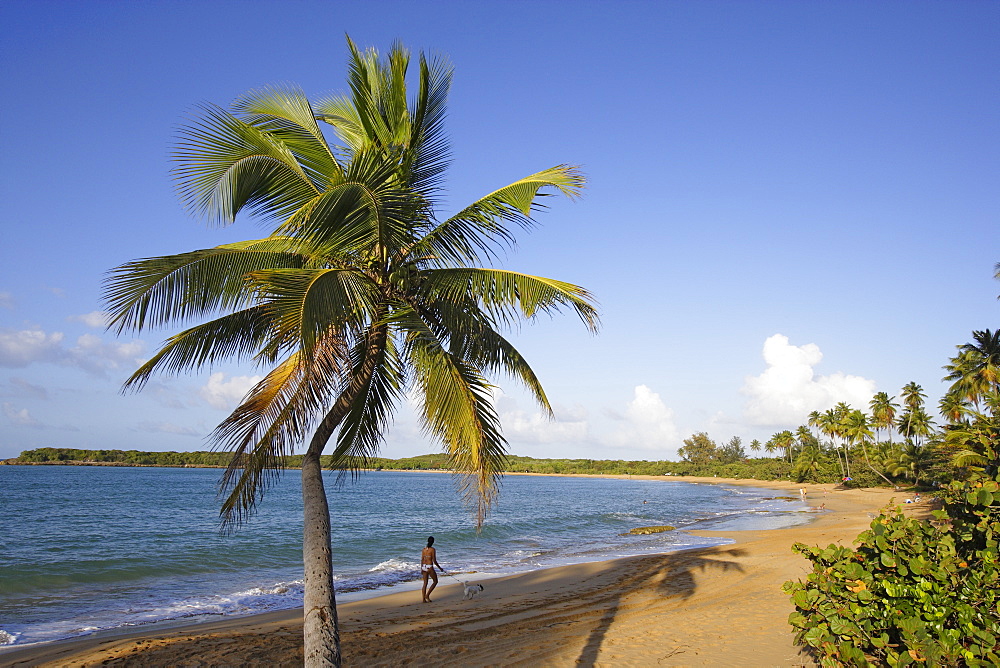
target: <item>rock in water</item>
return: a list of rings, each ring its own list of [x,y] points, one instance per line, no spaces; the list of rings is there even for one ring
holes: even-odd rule
[[[659,526],[655,526],[634,528],[627,533],[621,535],[642,535],[658,533],[675,530],[675,527],[666,525]]]

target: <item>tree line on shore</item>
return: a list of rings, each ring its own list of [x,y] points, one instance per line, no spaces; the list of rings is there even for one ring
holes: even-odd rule
[[[725,477],[756,477],[764,479],[779,479],[788,477],[791,467],[786,461],[772,458],[749,459],[735,464],[713,461],[703,463],[635,460],[549,459],[509,456],[504,470],[508,473],[622,475],[718,475]],[[232,459],[232,452],[195,451],[191,452],[157,452],[113,449],[99,450],[43,447],[24,451],[16,458],[6,461],[11,464],[155,466],[170,467],[227,467]],[[378,470],[428,470],[451,471],[448,454],[427,454],[407,458],[371,458],[368,468]],[[284,457],[283,466],[290,469],[300,468],[302,457],[298,455]],[[324,466],[330,466],[332,458],[324,457]]]
[[[985,460],[999,412],[997,386],[1000,363],[1000,330],[973,331],[973,342],[958,346],[958,353],[944,367],[952,384],[938,404],[943,425],[939,428],[925,409],[923,388],[912,382],[901,389],[901,402],[881,391],[870,400],[868,413],[842,402],[824,412],[814,411],[808,415],[808,425],[776,433],[763,444],[753,439],[748,449],[773,456],[748,457],[739,435],[720,446],[703,431],[692,435],[678,451],[681,461],[566,459],[542,459],[509,455],[501,466],[504,472],[547,474],[648,475],[710,476],[770,480],[791,478],[799,482],[841,482],[848,486],[869,486],[932,483],[936,486],[964,476],[967,467]],[[11,464],[97,464],[126,466],[231,467],[234,453],[226,451],[148,452],[133,450],[94,450],[59,448],[40,448],[22,452]],[[396,470],[451,470],[453,465],[449,454],[430,454],[398,459],[374,457],[368,459],[369,469]],[[285,455],[279,462],[285,468],[301,468],[303,455]],[[333,456],[322,456],[322,466],[332,467]]]

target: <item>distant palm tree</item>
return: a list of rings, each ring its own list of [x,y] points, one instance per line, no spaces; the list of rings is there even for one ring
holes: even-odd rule
[[[792,450],[795,444],[795,436],[790,430],[784,430],[772,436],[772,439],[775,445],[780,449],[784,451],[790,463],[792,462]]]
[[[814,445],[810,445],[801,449],[793,467],[792,474],[798,482],[802,482],[810,473],[820,469],[823,462],[824,456],[820,448]]]
[[[774,440],[774,436],[772,436],[763,446],[766,453],[771,454],[779,449],[777,445]]]
[[[919,485],[922,472],[931,456],[929,449],[917,446],[913,443],[907,443],[896,450],[895,455],[887,464],[889,475],[902,476],[912,479],[915,485]]]
[[[495,495],[507,451],[488,378],[499,373],[521,381],[544,409],[550,412],[548,400],[532,369],[501,332],[520,320],[569,309],[595,332],[599,317],[585,289],[561,281],[479,266],[512,245],[514,229],[531,227],[538,196],[546,191],[575,196],[584,183],[580,173],[567,166],[553,167],[499,189],[443,220],[436,211],[449,152],[443,125],[452,70],[446,63],[419,57],[417,90],[407,90],[408,52],[397,44],[382,58],[373,49],[362,53],[348,39],[350,95],[311,101],[291,86],[248,92],[227,110],[206,105],[200,118],[181,130],[176,172],[182,197],[191,209],[217,222],[229,223],[245,211],[274,226],[267,238],[127,263],[112,271],[104,294],[118,333],[209,318],[174,336],[125,383],[139,389],[155,371],[182,372],[228,359],[253,362],[271,369],[210,437],[234,454],[223,480],[223,520],[238,523],[252,512],[294,448],[308,440],[302,464],[305,580],[304,611],[305,665],[340,665],[340,646],[332,572],[330,518],[319,457],[334,434],[333,467],[356,472],[375,455],[397,407],[408,395],[417,398],[425,431],[443,445],[480,524]],[[330,125],[340,144],[329,144],[317,121]]]
[[[877,434],[882,429],[886,430],[891,445],[892,442],[892,431],[897,410],[899,406],[893,402],[894,397],[890,397],[886,392],[877,392],[868,404],[871,412],[871,425]]]
[[[850,442],[846,436],[846,421],[852,410],[850,406],[845,402],[838,402],[833,409],[836,421],[834,427],[839,438],[844,452],[844,459],[847,477],[851,477],[850,462]]]
[[[870,470],[883,478],[887,484],[892,485],[892,481],[887,478],[884,474],[873,466],[870,459],[867,446],[873,435],[868,423],[868,417],[860,410],[852,410],[845,418],[844,423],[845,435],[850,442],[861,444],[865,460]]]
[[[915,430],[919,431],[919,426],[912,426],[908,423],[912,420],[919,418],[923,410],[923,405],[926,395],[920,385],[911,381],[902,388],[901,393],[905,410],[898,420],[897,425],[897,431],[904,435],[908,433],[912,434]]]
[[[822,415],[819,411],[815,410],[810,412],[807,419],[807,425],[817,430],[816,431],[817,441],[822,433],[820,426],[822,419]]]
[[[912,409],[907,409],[900,417],[897,423],[897,430],[909,441],[911,441],[919,447],[922,445],[924,439],[932,434],[934,423],[930,416],[922,407]]]
[[[749,443],[749,448],[754,452],[758,452],[762,449],[762,445],[758,439],[754,439]]]
[[[952,463],[956,466],[983,467],[988,475],[995,476],[1000,467],[1000,392],[989,392],[984,398],[984,411],[970,411],[969,420],[954,426],[945,433],[944,441],[953,450]]]
[[[904,386],[901,391],[901,395],[904,405],[910,409],[919,408],[923,406],[923,402],[926,397],[922,387],[915,382],[912,381]]]
[[[841,475],[845,477],[848,475],[845,469],[844,464],[841,460],[840,454],[836,442],[836,438],[840,431],[840,419],[834,409],[829,409],[817,417],[817,427],[823,434],[830,438],[830,446],[834,451],[836,457],[841,471]]]

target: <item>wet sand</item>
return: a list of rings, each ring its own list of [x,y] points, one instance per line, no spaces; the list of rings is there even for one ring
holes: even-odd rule
[[[805,577],[809,563],[791,551],[792,543],[849,545],[891,499],[901,505],[910,493],[883,489],[840,490],[828,485],[806,485],[810,506],[826,505],[808,525],[779,530],[693,533],[730,538],[733,544],[680,552],[553,568],[480,581],[486,588],[471,600],[463,600],[462,586],[443,576],[431,604],[420,603],[420,591],[407,591],[338,606],[345,666],[812,666],[816,664],[795,646],[787,618],[793,607],[780,587],[784,581]],[[301,610],[291,610],[168,629],[151,628],[126,635],[91,637],[0,651],[0,666],[137,666],[302,665]],[[681,477],[669,477],[670,481],[747,485],[777,489],[783,495],[797,495],[801,485],[787,482]],[[909,512],[923,512],[925,505],[903,506]]]

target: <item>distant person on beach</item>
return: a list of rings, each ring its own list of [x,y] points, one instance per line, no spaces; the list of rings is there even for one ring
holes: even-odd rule
[[[434,542],[434,537],[432,536],[427,539],[427,546],[422,550],[421,557],[421,572],[423,583],[422,591],[423,597],[423,602],[431,602],[430,595],[438,583],[438,578],[435,567],[442,569],[436,558],[436,550],[433,546]],[[428,582],[429,578],[432,582],[428,588]]]

